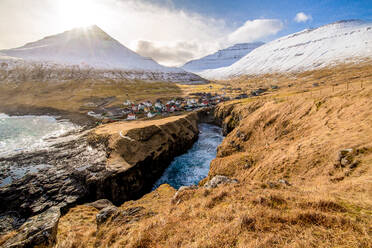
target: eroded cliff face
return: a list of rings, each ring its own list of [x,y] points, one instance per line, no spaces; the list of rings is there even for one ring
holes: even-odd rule
[[[119,204],[127,200],[137,199],[146,193],[150,191],[155,181],[159,178],[170,163],[173,158],[185,152],[191,147],[198,137],[198,113],[192,113],[192,114],[167,118],[165,119],[152,121],[120,122],[101,126],[91,132],[88,141],[93,147],[102,142],[107,143],[107,158],[106,170],[109,172],[107,176],[101,178],[99,183],[90,184],[90,199],[98,199],[105,198],[111,200],[115,204]]]
[[[51,147],[50,150],[27,154],[23,154],[12,158],[6,158],[7,162],[13,163],[17,166],[36,163],[50,165],[38,173],[29,175],[5,187],[0,188],[0,201],[8,204],[1,204],[0,218],[5,221],[0,226],[2,234],[12,233],[10,235],[0,236],[0,245],[4,243],[5,247],[26,244],[30,246],[50,244],[56,238],[43,229],[43,222],[35,220],[45,219],[45,213],[52,207],[57,207],[58,213],[61,209],[62,214],[74,205],[101,199],[108,199],[115,204],[121,204],[125,201],[137,199],[150,191],[154,182],[158,179],[174,157],[186,152],[191,147],[198,137],[198,121],[213,121],[213,115],[208,111],[199,111],[180,116],[176,116],[158,120],[129,122],[120,122],[103,125],[79,135],[76,140]],[[27,230],[31,227],[39,231],[31,235]],[[59,225],[57,217],[54,226]],[[9,231],[19,228],[15,233]],[[43,234],[49,234],[48,238]]]

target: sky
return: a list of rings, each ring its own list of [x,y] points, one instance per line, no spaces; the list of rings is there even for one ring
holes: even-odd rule
[[[129,48],[144,56],[152,58],[163,65],[172,66],[179,66],[192,59],[196,59],[237,43],[261,41],[268,42],[279,37],[303,30],[307,28],[313,28],[340,20],[353,19],[372,20],[372,0],[366,0],[295,0],[187,0],[0,0],[0,50],[22,46],[26,43],[33,41],[77,27],[96,24],[113,37]]]

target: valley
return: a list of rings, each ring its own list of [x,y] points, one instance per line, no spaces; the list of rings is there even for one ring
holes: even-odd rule
[[[0,203],[0,243],[1,248],[31,247],[77,248],[94,247],[163,248],[186,247],[210,248],[253,247],[351,247],[370,248],[372,243],[372,131],[372,25],[370,21],[353,20],[339,21],[313,28],[305,29],[280,37],[284,23],[275,19],[261,19],[245,22],[243,26],[219,38],[225,28],[224,21],[210,20],[208,25],[224,26],[204,36],[205,41],[190,39],[169,44],[147,29],[130,43],[126,36],[138,29],[121,31],[128,48],[96,25],[73,28],[17,47],[0,50]],[[313,16],[300,12],[294,20],[299,27],[304,18],[311,21]],[[271,37],[266,43],[257,40],[262,37]],[[171,66],[162,65],[159,61],[173,62]],[[151,34],[154,40],[139,40]],[[197,23],[206,21],[197,14]],[[205,36],[216,35],[213,41]]]
[[[332,91],[332,84],[321,94],[308,92],[304,97],[302,92],[288,94],[284,86],[276,92],[276,98],[260,97],[224,103],[217,107],[214,115],[227,136],[218,148],[217,157],[212,161],[208,177],[201,181],[197,187],[182,188],[178,191],[165,184],[138,200],[126,202],[116,209],[104,223],[97,223],[95,216],[103,212],[93,206],[82,205],[71,209],[60,221],[57,237],[57,247],[78,247],[82,239],[88,246],[165,247],[330,247],[330,245],[344,247],[368,247],[371,242],[371,193],[372,187],[370,179],[371,161],[371,100],[372,80],[368,73],[358,79],[346,89],[347,81],[338,81],[342,87]],[[354,77],[347,73],[343,66],[344,76]],[[358,71],[368,70],[369,66],[362,67]],[[314,70],[311,75],[323,72]],[[305,80],[307,76],[295,80]]]
[[[152,247],[160,243],[162,247],[187,246],[227,247],[232,245],[246,247],[254,242],[265,246],[275,244],[279,246],[289,243],[294,246],[314,244],[318,247],[327,247],[330,239],[334,244],[367,247],[370,242],[368,226],[371,222],[370,181],[370,114],[372,82],[369,63],[361,64],[347,64],[331,68],[289,75],[266,75],[262,77],[249,77],[215,83],[212,88],[206,85],[174,85],[180,95],[203,91],[223,90],[232,95],[248,94],[259,85],[268,90],[259,96],[232,100],[219,105],[209,114],[191,118],[193,124],[184,132],[179,129],[183,125],[171,123],[180,121],[185,116],[177,116],[156,120],[108,123],[95,128],[88,136],[69,148],[68,142],[61,150],[80,148],[83,156],[71,157],[78,170],[73,174],[87,177],[94,190],[83,191],[85,183],[78,184],[76,195],[71,189],[65,192],[62,215],[56,219],[51,236],[46,242],[56,243],[55,247],[87,247],[81,241],[89,247],[104,246]],[[178,191],[167,185],[163,185],[147,195],[124,198],[132,201],[114,200],[125,195],[119,185],[130,179],[129,185],[139,185],[133,181],[151,175],[160,169],[152,158],[145,158],[158,147],[164,148],[157,129],[168,132],[174,130],[167,142],[177,137],[187,150],[194,141],[196,120],[215,123],[221,126],[226,137],[217,150],[217,156],[211,163],[208,176],[199,182],[199,186],[181,187]],[[143,165],[155,164],[151,172],[136,174],[143,176],[117,177],[141,161],[147,161]],[[34,242],[27,232],[8,232],[0,241],[6,244],[22,241]],[[28,203],[43,216],[37,218],[51,218],[55,212],[39,212],[42,199],[45,206],[59,201],[52,198],[48,202],[34,194],[36,204]],[[108,192],[109,185],[103,184],[96,173],[109,178],[120,178]],[[79,205],[80,199],[86,202],[102,199],[110,199],[117,207],[104,203],[88,205]],[[84,156],[91,156],[93,169],[78,169]],[[51,160],[60,170],[77,170],[72,167],[65,167],[60,162]],[[95,150],[86,153],[82,142],[88,142]],[[197,234],[212,232],[215,239],[212,243],[207,236]],[[97,222],[96,217],[104,213],[110,209],[103,221]],[[145,187],[144,193],[151,189],[151,184]],[[168,154],[163,159],[170,159],[175,156]],[[160,177],[160,173],[146,181]],[[298,235],[302,235],[302,240],[297,239]],[[168,152],[175,151],[170,146]],[[23,192],[31,190],[25,187]],[[280,233],[280,240],[275,234]],[[1,190],[6,193],[6,187]]]

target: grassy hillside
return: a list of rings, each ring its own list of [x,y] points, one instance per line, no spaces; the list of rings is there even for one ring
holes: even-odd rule
[[[372,240],[372,94],[371,65],[327,69],[299,74],[292,78],[288,75],[267,75],[268,84],[275,83],[282,88],[271,92],[265,96],[226,103],[218,107],[216,114],[223,121],[222,125],[229,133],[218,149],[217,158],[212,161],[208,178],[202,181],[199,188],[186,190],[177,193],[170,186],[164,185],[139,200],[127,202],[122,205],[118,214],[99,226],[94,222],[98,209],[86,206],[78,206],[72,209],[60,220],[57,247],[253,247],[371,247]],[[237,184],[222,185],[213,189],[206,189],[202,185],[216,175],[223,175],[240,180]],[[263,78],[228,82],[230,87],[256,87]],[[333,88],[335,81],[339,86]],[[321,86],[312,86],[317,82]]]
[[[53,108],[58,110],[62,110],[74,112],[85,112],[84,107],[86,104],[92,102],[96,104],[106,104],[109,106],[122,104],[126,99],[135,100],[153,100],[159,98],[170,98],[183,94],[177,84],[160,82],[154,83],[150,83],[142,81],[125,81],[103,80],[84,80],[78,81],[51,82],[5,83],[0,84],[0,101],[3,109],[14,106],[31,106],[35,108]]]

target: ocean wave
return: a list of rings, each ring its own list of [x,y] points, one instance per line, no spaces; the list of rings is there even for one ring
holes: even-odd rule
[[[76,130],[81,127],[67,121],[59,121],[53,116],[9,116],[4,114],[0,114],[0,156],[6,156],[25,151],[30,151],[45,148],[57,142],[55,139],[72,131]]]

